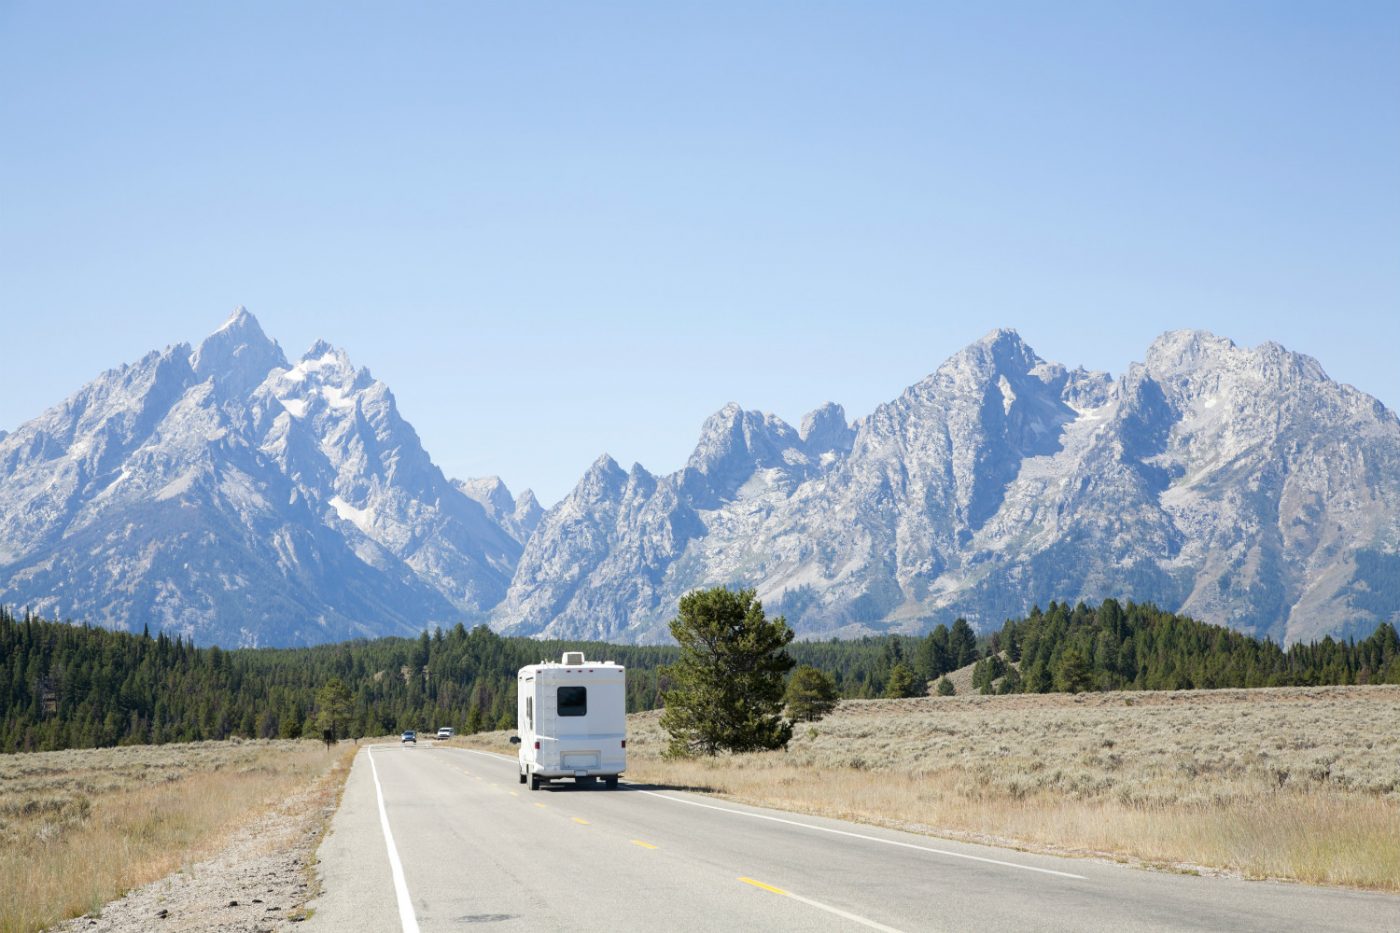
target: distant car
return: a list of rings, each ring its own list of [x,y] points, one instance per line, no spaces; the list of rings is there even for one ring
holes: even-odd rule
[[[447,727],[442,727],[437,731],[436,738],[440,740],[449,739],[455,734],[454,729]]]
[[[412,743],[416,745],[416,731],[410,730],[402,733],[401,743]]]

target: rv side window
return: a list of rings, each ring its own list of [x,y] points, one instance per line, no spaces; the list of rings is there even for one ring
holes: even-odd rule
[[[526,715],[527,725],[529,729],[533,730],[534,726],[533,715],[533,697],[526,697]]]
[[[558,688],[557,701],[557,708],[559,716],[585,716],[587,712],[587,700],[586,687],[578,686],[562,686]]]

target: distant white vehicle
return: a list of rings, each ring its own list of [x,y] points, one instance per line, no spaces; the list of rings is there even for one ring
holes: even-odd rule
[[[520,783],[529,783],[532,791],[552,780],[571,777],[579,785],[591,784],[602,778],[613,789],[626,766],[626,721],[625,668],[612,662],[585,661],[584,652],[564,652],[561,662],[546,662],[521,668],[518,674],[518,735],[510,740],[519,744]]]
[[[455,732],[452,728],[446,727],[437,729],[436,738],[440,740],[449,739],[454,736]]]

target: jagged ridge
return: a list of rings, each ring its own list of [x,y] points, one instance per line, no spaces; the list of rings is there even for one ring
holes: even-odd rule
[[[681,593],[701,585],[748,585],[807,637],[921,630],[961,614],[984,628],[1053,600],[1124,597],[1147,601],[1288,642],[1333,633],[1367,633],[1381,620],[1400,618],[1400,587],[1385,575],[1400,570],[1400,423],[1375,399],[1328,379],[1316,361],[1269,343],[1251,350],[1199,330],[1165,333],[1121,379],[1044,362],[1011,330],[998,330],[957,354],[923,380],[851,427],[837,405],[817,409],[797,432],[776,417],[729,404],[706,422],[694,455],[677,473],[654,478],[639,466],[626,475],[605,457],[544,520],[528,544],[494,624],[516,634],[658,641]]]
[[[99,377],[75,395],[0,441],[0,602],[29,606],[37,611],[134,630],[146,625],[225,645],[292,644],[420,631],[424,626],[477,618],[501,600],[521,550],[518,539],[442,476],[400,414],[389,389],[322,341],[293,365],[247,311],[241,308],[196,349],[180,344]]]

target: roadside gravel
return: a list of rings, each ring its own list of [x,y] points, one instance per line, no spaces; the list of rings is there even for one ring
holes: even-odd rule
[[[313,895],[311,865],[330,816],[334,813],[347,769],[343,764],[303,793],[292,796],[234,835],[217,854],[140,888],[104,906],[99,913],[75,918],[50,929],[52,933],[155,933],[159,931],[209,931],[213,933],[274,933],[297,929],[307,915],[306,903]]]

